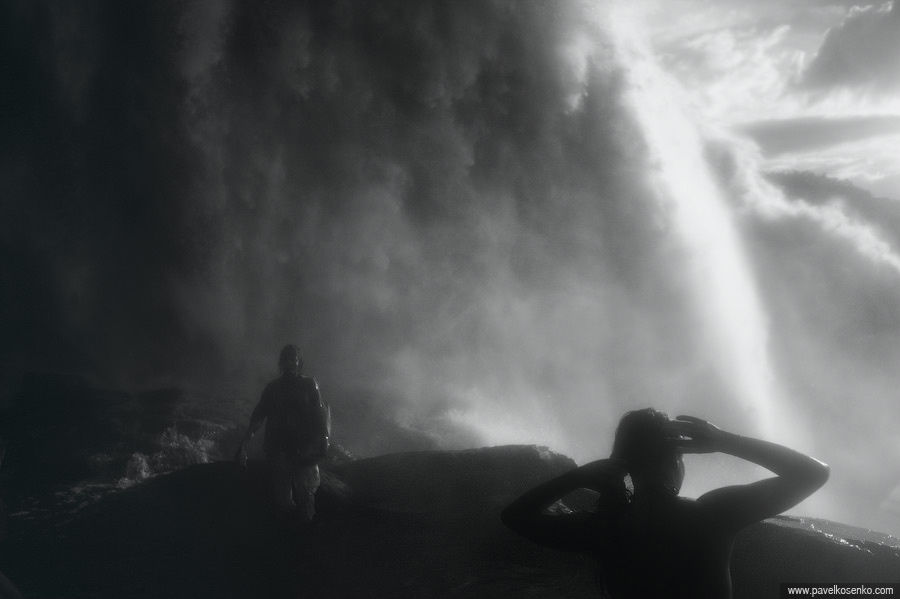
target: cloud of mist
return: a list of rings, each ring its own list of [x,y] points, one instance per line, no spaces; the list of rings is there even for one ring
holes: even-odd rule
[[[303,346],[308,366],[331,392],[386,398],[411,425],[475,428],[495,441],[537,437],[566,451],[605,452],[609,432],[625,407],[649,405],[715,405],[726,386],[707,347],[689,334],[701,321],[690,282],[678,272],[687,252],[648,182],[646,144],[621,99],[622,66],[572,5],[485,3],[441,4],[256,4],[155,5],[135,14],[110,4],[82,14],[59,4],[13,6],[30,32],[10,41],[22,67],[21,115],[38,114],[9,145],[23,151],[20,168],[6,177],[17,192],[9,209],[26,222],[4,232],[5,247],[19,254],[21,288],[6,303],[32,320],[5,350],[23,364],[85,370],[127,382],[165,378],[252,390],[271,374],[276,352],[288,340]],[[65,39],[55,53],[32,53],[34,40]],[[31,315],[34,297],[48,304],[39,317]]]
[[[398,5],[387,3],[368,11],[349,6],[245,15],[236,10],[223,55],[191,92],[200,108],[191,126],[211,165],[193,200],[221,227],[213,259],[229,265],[205,281],[190,280],[182,295],[186,305],[197,308],[191,321],[237,361],[249,351],[267,365],[272,346],[286,334],[298,339],[322,380],[360,393],[391,397],[401,418],[413,425],[473,428],[495,442],[536,437],[571,451],[582,440],[596,436],[598,446],[628,402],[652,403],[667,377],[691,379],[680,370],[692,350],[683,329],[691,308],[685,282],[665,265],[665,220],[644,181],[645,155],[634,123],[620,105],[618,68],[605,47],[580,44],[578,13],[539,4]],[[243,46],[266,35],[270,44]]]

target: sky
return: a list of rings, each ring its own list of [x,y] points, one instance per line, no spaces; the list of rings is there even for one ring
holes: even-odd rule
[[[0,240],[4,326],[0,349],[4,401],[28,370],[77,372],[104,386],[132,390],[175,384],[216,393],[246,409],[274,370],[279,347],[293,341],[332,403],[362,400],[447,447],[536,442],[585,461],[608,453],[615,424],[625,410],[648,406],[705,417],[725,428],[795,446],[832,464],[832,481],[797,511],[900,533],[900,437],[896,431],[900,314],[900,159],[894,149],[900,133],[899,9],[892,5],[818,1],[512,2],[160,2],[129,8],[109,3],[7,2],[0,13],[3,83]],[[687,493],[762,476],[734,459],[703,457],[689,461]]]
[[[759,145],[766,167],[774,170],[808,170],[851,181],[877,195],[900,196],[899,159],[895,149],[900,133],[900,100],[897,93],[900,88],[900,39],[896,36],[900,11],[889,2],[683,2],[680,11],[667,2],[649,9],[647,16],[659,54],[669,70],[691,91],[696,106],[708,121],[746,133]],[[672,11],[689,15],[686,19],[670,18]]]

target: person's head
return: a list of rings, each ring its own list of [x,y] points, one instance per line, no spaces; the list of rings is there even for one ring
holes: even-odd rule
[[[299,375],[302,367],[302,358],[299,349],[294,345],[288,344],[281,350],[279,358],[279,369],[283,375]]]
[[[673,441],[669,427],[670,420],[665,413],[649,408],[626,413],[621,419],[616,431],[611,458],[623,460],[626,464],[634,486],[635,494],[640,494],[644,490],[656,490],[675,495],[680,491],[684,476],[684,467],[681,453]]]

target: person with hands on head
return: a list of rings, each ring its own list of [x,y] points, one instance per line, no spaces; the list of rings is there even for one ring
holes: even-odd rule
[[[625,413],[617,428],[611,458],[590,462],[528,491],[507,507],[500,517],[509,528],[538,543],[564,550],[587,552],[597,557],[602,595],[616,599],[649,598],[731,598],[730,557],[735,534],[747,525],[778,514],[802,501],[826,482],[830,471],[824,463],[780,445],[727,432],[699,418],[682,415],[671,421],[664,413],[649,408]],[[678,496],[684,476],[683,454],[721,452],[761,465],[777,475],[754,483],[714,489],[695,500]],[[581,487],[600,493],[596,512],[549,514],[546,508]]]

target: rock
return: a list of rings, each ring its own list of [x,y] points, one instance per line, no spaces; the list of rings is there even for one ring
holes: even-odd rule
[[[242,434],[226,419],[215,416],[209,400],[199,409],[190,406],[201,401],[176,388],[156,390],[135,394],[95,388],[82,377],[49,373],[39,374],[26,374],[12,407],[0,415],[0,421],[8,430],[2,431],[8,440],[8,455],[3,474],[10,482],[7,488],[45,494],[51,489],[84,481],[113,482],[123,477],[130,480],[129,469],[136,474],[135,481],[155,474],[232,455]],[[147,472],[138,467],[140,458],[144,460]]]
[[[900,548],[884,543],[876,543],[865,539],[866,532],[856,528],[856,536],[845,534],[852,529],[824,520],[814,520],[780,516],[746,528],[736,540],[732,564],[735,598],[778,597],[780,583],[799,582],[821,583],[829,585],[839,582],[900,582]]]
[[[499,510],[511,500],[529,488],[575,467],[575,462],[567,457],[551,452],[546,448],[533,446],[503,446],[487,448],[451,451],[424,451],[390,454],[348,463],[335,469],[353,490],[355,500],[360,503],[381,509],[417,513],[431,513],[446,516],[469,513],[475,511]]]

